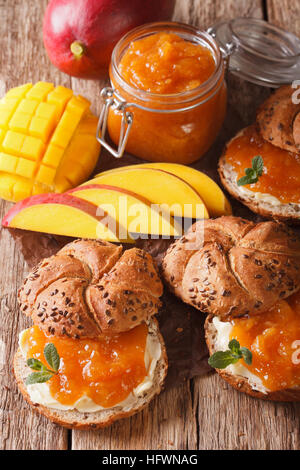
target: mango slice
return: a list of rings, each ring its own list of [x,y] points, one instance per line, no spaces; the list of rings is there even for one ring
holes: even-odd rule
[[[24,200],[20,201],[7,213],[2,222],[3,227],[19,228],[41,232],[82,238],[101,239],[114,242],[121,242],[133,243],[135,240],[129,239],[119,240],[115,233],[125,232],[106,212],[99,213],[98,207],[94,204],[69,194],[59,194],[52,193],[33,196]]]
[[[107,178],[117,173],[124,172],[124,180],[126,173],[135,169],[154,169],[170,173],[182,179],[197,191],[208,211],[211,217],[218,217],[224,215],[231,215],[232,211],[230,203],[220,187],[209,176],[202,172],[188,166],[174,163],[145,163],[108,170],[95,176],[95,179],[102,178],[108,179]],[[135,192],[139,193],[139,189],[141,186],[143,192],[144,178],[140,180],[137,180]],[[164,197],[165,192],[170,190],[169,187],[164,186],[161,191]]]
[[[32,195],[51,192],[63,192],[81,183],[86,180],[95,167],[99,154],[100,146],[96,139],[97,117],[90,112],[90,102],[81,96],[74,96],[72,90],[61,86],[55,87],[52,83],[39,82],[34,85],[28,84],[11,89],[0,102],[0,197],[15,202]]]
[[[69,190],[67,194],[72,194],[79,198],[94,204],[100,209],[106,212],[124,228],[126,228],[126,232],[119,237],[120,239],[128,238],[130,233],[143,234],[150,234],[156,236],[162,235],[166,237],[177,236],[181,236],[181,227],[172,217],[169,212],[160,211],[148,200],[131,191],[124,189],[112,186],[97,184],[90,184]]]
[[[148,199],[154,204],[163,204],[169,210],[171,214],[178,217],[195,218],[209,218],[208,212],[198,192],[188,183],[181,178],[167,171],[163,171],[153,168],[138,167],[134,165],[126,170],[120,169],[117,171],[100,174],[92,180],[93,184],[108,185],[116,186],[123,189],[135,192],[141,196]],[[83,187],[91,182],[87,182],[82,185]]]

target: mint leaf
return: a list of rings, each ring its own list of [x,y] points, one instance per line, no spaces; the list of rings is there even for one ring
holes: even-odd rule
[[[57,350],[54,344],[53,343],[49,343],[45,346],[44,351],[44,355],[47,362],[52,369],[56,372],[58,371],[60,363],[60,358],[58,354]]]
[[[29,358],[27,361],[27,365],[32,369],[38,371],[30,374],[27,378],[25,383],[28,385],[36,383],[41,383],[46,382],[52,378],[58,371],[60,363],[60,358],[58,354],[57,350],[53,343],[48,343],[44,349],[44,356],[46,360],[49,365],[53,370],[47,368],[42,362],[35,358]]]
[[[246,168],[245,171],[245,176],[241,177],[237,182],[237,185],[240,186],[256,183],[263,172],[263,165],[264,165],[262,157],[258,155],[252,158],[252,168]]]
[[[252,352],[245,347],[240,347],[240,343],[236,339],[232,339],[228,345],[229,349],[225,351],[217,351],[209,358],[208,362],[210,366],[219,369],[224,369],[231,364],[235,364],[242,358],[245,360],[246,364],[251,365],[252,361]]]
[[[252,167],[256,172],[258,176],[261,176],[263,172],[263,160],[261,156],[259,155],[257,156],[255,156],[252,160]]]
[[[231,351],[237,354],[240,352],[240,344],[236,339],[232,339],[229,343],[228,346]]]
[[[44,363],[43,365],[42,362],[37,359],[33,358],[29,358],[27,361],[27,365],[32,369],[35,370],[40,371],[44,369],[45,369]]]
[[[52,378],[54,374],[49,372],[33,372],[27,377],[25,382],[27,386],[28,385],[29,385],[37,383],[42,383],[46,382]]]
[[[239,359],[239,358],[234,357],[234,356],[231,351],[227,350],[229,351],[218,351],[211,356],[208,361],[209,365],[214,368],[223,369],[225,369],[228,365],[236,363]]]
[[[252,363],[252,352],[248,349],[244,347],[243,346],[240,350],[242,354],[243,358],[246,363],[246,364],[251,365]]]

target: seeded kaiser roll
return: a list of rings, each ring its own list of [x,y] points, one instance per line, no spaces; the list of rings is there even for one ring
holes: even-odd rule
[[[269,309],[280,299],[288,297],[300,288],[300,241],[293,231],[283,224],[269,221],[256,224],[238,217],[225,216],[220,218],[197,221],[190,229],[187,234],[170,246],[163,260],[163,276],[171,291],[185,302],[202,311],[217,316],[221,319],[225,319],[250,314],[258,314]]]
[[[57,336],[64,335],[75,338],[88,337],[94,337],[100,334],[112,334],[127,331],[148,320],[157,313],[160,303],[159,298],[162,294],[163,288],[151,256],[142,250],[135,248],[123,252],[122,247],[104,241],[82,240],[75,240],[64,247],[55,255],[45,259],[28,275],[18,293],[18,298],[22,312],[32,317],[33,322],[46,332]]]

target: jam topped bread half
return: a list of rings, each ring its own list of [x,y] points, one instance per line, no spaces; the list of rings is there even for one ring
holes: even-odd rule
[[[242,130],[228,142],[219,161],[219,173],[222,183],[231,195],[249,207],[252,211],[264,216],[284,221],[299,223],[300,217],[300,106],[294,96],[295,90],[292,86],[283,86],[275,91],[261,106],[258,111],[256,123]],[[255,178],[246,178],[252,174],[256,169]],[[259,160],[259,167],[256,166]]]
[[[257,224],[237,217],[228,216],[212,220],[199,221],[194,224],[186,235],[171,245],[163,259],[163,277],[170,290],[185,302],[208,314],[205,324],[205,334],[210,356],[209,362],[225,380],[237,389],[257,397],[271,400],[300,401],[300,240],[293,231],[282,223],[268,221]]]
[[[19,291],[20,309],[32,318],[34,325],[20,333],[19,349],[14,359],[14,370],[19,388],[27,401],[37,410],[53,421],[67,427],[85,429],[103,427],[118,419],[134,414],[146,406],[161,389],[167,372],[167,359],[164,343],[154,316],[159,309],[162,286],[151,256],[142,250],[135,248],[123,252],[122,247],[102,241],[75,240],[53,256],[44,260],[28,275]]]

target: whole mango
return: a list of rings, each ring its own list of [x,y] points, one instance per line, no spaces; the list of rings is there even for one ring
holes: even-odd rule
[[[62,71],[73,76],[90,79],[99,79],[107,75],[112,51],[114,46],[123,35],[133,28],[145,23],[170,19],[174,10],[175,0],[50,0],[45,13],[43,27],[43,34],[44,44],[51,62]]]

